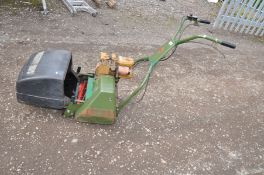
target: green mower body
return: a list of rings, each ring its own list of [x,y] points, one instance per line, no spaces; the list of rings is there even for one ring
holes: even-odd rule
[[[113,76],[109,75],[101,75],[101,76],[94,78],[89,78],[94,80],[90,81],[88,77],[88,91],[85,93],[89,93],[90,95],[86,97],[84,102],[79,104],[70,103],[66,108],[64,115],[67,117],[72,116],[74,115],[76,120],[82,122],[96,123],[105,124],[110,124],[114,123],[115,120],[117,115],[116,108],[116,102],[115,79]],[[89,83],[94,83],[91,85],[93,89],[89,89]]]

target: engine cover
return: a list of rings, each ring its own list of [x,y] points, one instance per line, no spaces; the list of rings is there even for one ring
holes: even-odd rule
[[[76,87],[78,77],[77,79],[76,73],[72,69],[72,57],[71,52],[64,50],[55,50],[49,49],[49,50],[36,53],[30,56],[28,60],[22,68],[16,83],[16,93],[18,102],[22,102],[28,104],[38,106],[58,109],[62,109],[65,105],[69,103],[73,92]]]

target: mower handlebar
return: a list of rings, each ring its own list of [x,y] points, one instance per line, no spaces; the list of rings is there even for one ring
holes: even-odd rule
[[[210,24],[211,22],[209,20],[199,19],[198,17],[191,14],[186,16],[187,20],[192,21],[193,21],[206,24]]]
[[[236,48],[236,45],[232,43],[226,41],[222,41],[220,44],[227,47],[234,49]]]
[[[209,24],[212,23],[208,20],[199,19],[198,22],[201,23],[205,24]]]
[[[176,36],[180,33],[186,20],[202,23],[206,24],[210,24],[210,22],[211,21],[198,19],[196,16],[188,15],[190,16],[184,17],[183,16],[180,26],[179,26],[175,36],[170,40],[161,46],[155,53],[148,57],[146,57],[136,60],[134,66],[139,63],[142,62],[148,61],[149,63],[149,68],[147,73],[144,78],[136,89],[129,95],[125,98],[118,104],[117,111],[119,112],[124,106],[130,102],[132,98],[138,94],[147,84],[149,80],[151,74],[156,65],[164,58],[166,58],[170,51],[174,49],[179,45],[190,42],[193,40],[198,39],[203,39],[217,43],[230,48],[235,49],[237,45],[228,42],[217,39],[217,38],[205,35],[195,35],[191,36],[181,39],[181,37],[177,38]]]
[[[176,45],[178,45],[190,42],[192,40],[199,39],[199,38],[208,40],[222,45],[230,48],[235,49],[236,47],[236,45],[232,43],[220,40],[216,38],[205,35],[195,35],[188,37],[184,39],[179,40],[177,41],[176,39],[175,43],[176,41]]]

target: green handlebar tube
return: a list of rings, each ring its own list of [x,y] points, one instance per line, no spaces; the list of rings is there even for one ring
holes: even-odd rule
[[[132,99],[135,96],[140,92],[147,83],[149,80],[150,76],[153,71],[155,67],[160,61],[162,59],[173,49],[179,45],[182,44],[187,43],[193,40],[198,39],[203,39],[207,40],[229,47],[226,43],[231,44],[231,48],[235,48],[235,45],[233,45],[230,43],[223,41],[220,40],[216,38],[205,35],[196,35],[190,36],[186,38],[178,40],[176,37],[179,32],[178,31],[173,39],[167,42],[158,49],[154,54],[149,57],[146,57],[136,60],[135,63],[138,63],[142,61],[147,61],[149,62],[149,66],[148,71],[144,78],[137,88],[128,96],[119,103],[117,107],[117,112],[118,112],[124,108]],[[180,26],[178,30],[181,30],[182,26],[181,28]]]

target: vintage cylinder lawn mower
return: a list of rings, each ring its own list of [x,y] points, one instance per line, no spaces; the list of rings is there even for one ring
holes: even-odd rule
[[[72,56],[70,52],[65,50],[54,50],[50,49],[45,51],[38,52],[32,55],[23,67],[16,82],[17,100],[24,103],[37,106],[58,109],[65,109],[64,113],[65,117],[69,117],[74,116],[77,121],[102,124],[113,124],[119,112],[146,86],[155,67],[159,62],[167,60],[175,51],[178,45],[186,43],[196,39],[205,39],[234,49],[236,45],[205,35],[194,35],[181,39],[184,30],[191,25],[197,25],[200,23],[210,24],[210,21],[198,19],[196,16],[189,15],[182,18],[180,24],[174,37],[164,44],[152,55],[138,59],[134,59],[127,57],[118,56],[114,54],[101,53],[100,58],[94,73],[81,74],[79,66],[76,72],[72,68]],[[131,78],[133,68],[143,62],[148,62],[148,70],[144,78],[137,88],[129,95],[125,98],[117,101],[117,85],[120,79],[125,78]]]

